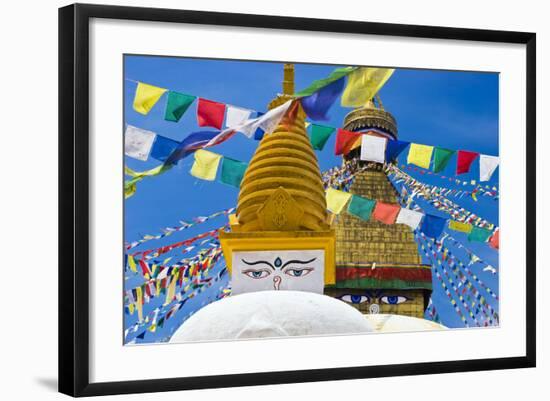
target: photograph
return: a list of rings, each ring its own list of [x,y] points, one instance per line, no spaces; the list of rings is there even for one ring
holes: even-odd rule
[[[124,53],[122,77],[123,103],[111,112],[121,114],[120,140],[123,144],[123,237],[118,268],[122,282],[123,331],[120,335],[124,346],[266,339],[278,337],[349,336],[369,334],[364,341],[396,332],[475,330],[499,330],[499,212],[500,196],[499,173],[499,72],[398,67],[383,65],[342,65],[264,60],[222,59]]]

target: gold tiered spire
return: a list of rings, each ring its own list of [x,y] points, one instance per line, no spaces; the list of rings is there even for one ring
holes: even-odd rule
[[[298,102],[291,107],[274,132],[264,137],[250,162],[241,184],[237,208],[238,227],[233,227],[240,232],[261,231],[323,231],[329,229],[327,222],[326,200],[321,176],[316,156],[306,132],[305,123],[305,114]],[[269,105],[270,110],[292,99],[294,91],[294,65],[285,63],[284,70],[283,93],[278,95]]]

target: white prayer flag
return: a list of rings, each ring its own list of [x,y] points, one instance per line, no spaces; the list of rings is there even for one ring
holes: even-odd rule
[[[240,126],[234,127],[236,130],[242,133],[247,137],[252,138],[258,128],[262,128],[265,134],[271,134],[285,115],[293,100],[290,100],[285,103],[267,112],[263,115],[254,119],[248,120]]]
[[[480,182],[485,181],[489,181],[494,172],[499,164],[499,157],[481,154],[480,157]]]
[[[153,145],[156,135],[154,132],[145,130],[129,125],[128,124],[125,134],[125,154],[130,157],[147,162],[148,157]]]
[[[243,124],[249,119],[251,114],[252,114],[252,110],[242,108],[231,105],[227,105],[226,123],[226,127],[230,128],[238,126]]]
[[[401,208],[396,220],[396,224],[405,224],[409,226],[414,231],[419,225],[423,216],[423,213],[405,208]]]
[[[362,135],[361,150],[360,160],[371,161],[381,163],[385,163],[386,138],[379,137],[377,136],[364,134]]]

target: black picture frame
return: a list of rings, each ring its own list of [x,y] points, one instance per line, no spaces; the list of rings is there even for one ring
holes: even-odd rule
[[[59,260],[59,391],[72,396],[87,396],[274,384],[285,383],[351,379],[534,367],[536,362],[536,251],[536,186],[535,171],[536,161],[536,34],[532,33],[379,23],[193,11],[80,4],[59,8],[59,254],[65,256]],[[150,21],[244,27],[378,35],[523,44],[526,48],[526,126],[527,164],[526,223],[527,227],[526,250],[526,355],[518,357],[388,365],[210,376],[95,383],[89,381],[89,196],[89,99],[89,24],[91,18]]]

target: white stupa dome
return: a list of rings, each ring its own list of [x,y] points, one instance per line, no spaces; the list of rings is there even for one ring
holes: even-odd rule
[[[308,292],[292,291],[261,291],[232,296],[220,300],[206,306],[194,314],[175,332],[170,341],[172,343],[186,342],[291,336],[324,335],[363,333],[374,331],[373,326],[358,310],[337,299],[327,296]]]

